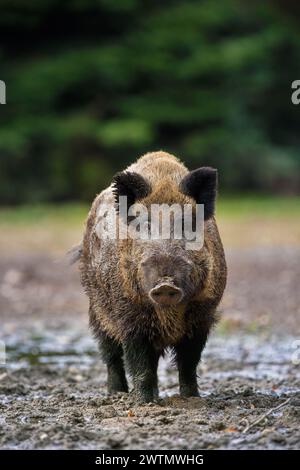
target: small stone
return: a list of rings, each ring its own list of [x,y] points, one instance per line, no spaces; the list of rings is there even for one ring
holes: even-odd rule
[[[78,374],[74,376],[73,379],[74,381],[79,382],[83,381],[83,379],[84,379],[82,375]]]

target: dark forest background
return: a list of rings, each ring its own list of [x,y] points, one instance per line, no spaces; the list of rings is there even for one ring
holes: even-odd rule
[[[291,82],[300,78],[300,54],[299,7],[296,2],[225,0],[163,0],[72,0],[61,2],[57,0],[0,0],[0,79],[7,83],[7,105],[0,105],[0,203],[7,204],[53,201],[89,200],[107,184],[113,174],[147,151],[163,149],[181,157],[190,168],[211,164],[219,169],[223,190],[229,192],[249,192],[277,194],[300,194],[300,108],[291,103]]]

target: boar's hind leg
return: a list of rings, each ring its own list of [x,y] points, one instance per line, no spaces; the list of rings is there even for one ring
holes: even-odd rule
[[[134,388],[134,393],[138,402],[143,403],[151,402],[158,397],[157,372],[158,362],[160,354],[146,339],[140,340],[132,340],[132,339],[123,343],[125,358],[125,363],[131,376],[132,376]]]
[[[104,333],[101,333],[99,340],[99,348],[104,362],[107,366],[108,378],[108,393],[128,392],[128,387],[125,372],[123,360],[123,350],[121,345],[111,338]]]
[[[177,366],[178,365],[180,394],[183,397],[199,396],[197,381],[196,369],[201,357],[202,349],[203,351],[207,338],[207,334],[199,334],[199,333],[191,338],[183,338],[183,340],[174,347]]]

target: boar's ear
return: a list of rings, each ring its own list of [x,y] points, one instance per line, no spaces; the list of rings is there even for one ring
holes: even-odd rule
[[[113,178],[112,183],[114,196],[116,205],[118,205],[120,195],[121,196],[127,196],[127,206],[128,208],[132,205],[138,200],[146,197],[151,191],[151,187],[149,183],[138,173],[125,171],[117,173]]]
[[[197,204],[204,204],[204,219],[206,220],[214,215],[215,207],[215,202],[217,190],[217,170],[209,167],[202,167],[191,172],[184,177],[180,184],[180,190],[185,194],[191,197],[195,200]]]

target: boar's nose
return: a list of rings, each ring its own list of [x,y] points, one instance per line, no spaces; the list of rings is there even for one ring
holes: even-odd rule
[[[151,299],[156,303],[162,305],[176,305],[181,301],[183,297],[183,293],[181,289],[169,283],[162,283],[152,289],[149,294]]]

